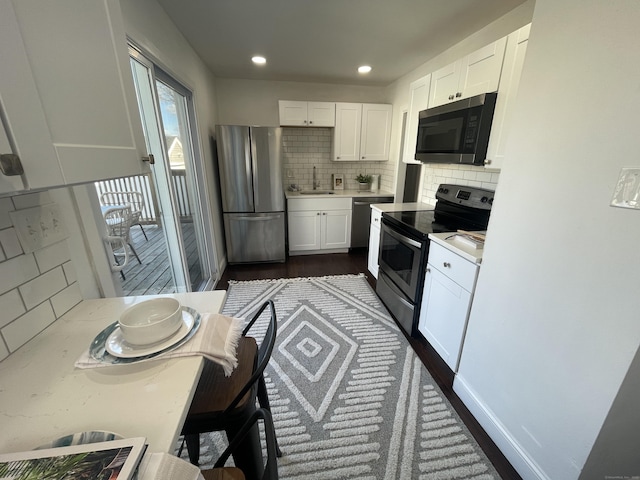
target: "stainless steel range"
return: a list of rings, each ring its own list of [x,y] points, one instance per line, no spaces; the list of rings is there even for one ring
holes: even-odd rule
[[[379,259],[379,273],[376,292],[401,327],[411,336],[416,336],[429,248],[429,241],[428,237],[429,233],[455,232],[459,229],[470,231],[483,231],[487,229],[494,192],[486,189],[449,184],[441,184],[436,194],[437,201],[434,210],[383,212],[382,219]]]

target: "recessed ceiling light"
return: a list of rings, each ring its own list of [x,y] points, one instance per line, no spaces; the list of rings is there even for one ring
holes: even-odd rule
[[[253,58],[252,56],[252,61],[256,64],[261,65],[266,64],[266,60],[264,57],[260,56],[254,56]]]
[[[358,72],[362,74],[366,74],[370,72],[372,69],[372,67],[367,65],[363,65],[358,68]]]

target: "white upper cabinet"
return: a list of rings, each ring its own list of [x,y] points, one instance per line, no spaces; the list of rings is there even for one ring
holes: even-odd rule
[[[509,129],[511,125],[514,105],[526,52],[531,24],[529,24],[514,32],[508,36],[503,69],[498,90],[498,93],[485,165],[487,168],[496,169],[502,168]]]
[[[410,90],[409,109],[407,115],[405,130],[404,146],[402,158],[404,163],[420,164],[421,162],[415,159],[415,154],[417,139],[417,135],[419,116],[419,112],[428,108],[430,82],[431,84],[431,75],[429,74],[415,81],[410,84]]]
[[[335,108],[336,104],[332,102],[312,102],[279,100],[279,117],[281,126],[298,126],[321,127],[335,127]]]
[[[19,155],[24,168],[24,188],[32,189],[88,182],[108,178],[138,174],[149,170],[140,157],[145,155],[144,139],[129,64],[126,37],[118,0],[99,0],[88,2],[65,0],[46,2],[35,0],[0,0],[0,59],[4,73],[0,77],[0,92],[6,132],[15,154]]]
[[[387,104],[336,103],[336,123],[334,133],[333,154],[332,159],[336,161],[385,161],[389,159],[389,149],[391,128],[392,106]]]
[[[454,101],[459,100],[483,93],[492,92],[497,90],[499,83],[505,51],[506,37],[505,37],[472,53],[461,59],[432,73],[428,107],[431,108]]]

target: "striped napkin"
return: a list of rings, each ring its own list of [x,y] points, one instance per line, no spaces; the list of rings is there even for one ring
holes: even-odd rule
[[[221,314],[203,313],[201,326],[191,339],[176,349],[149,359],[142,359],[141,362],[189,356],[200,355],[222,366],[226,376],[230,376],[237,365],[236,351],[242,332],[244,320],[226,316]],[[75,363],[75,367],[82,369],[109,366],[113,366],[113,364],[99,361],[91,357],[87,348]]]

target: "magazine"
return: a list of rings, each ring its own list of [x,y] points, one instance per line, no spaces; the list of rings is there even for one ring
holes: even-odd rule
[[[134,475],[146,448],[146,439],[142,437],[71,446],[4,454],[0,454],[0,480],[118,480],[130,480]]]

